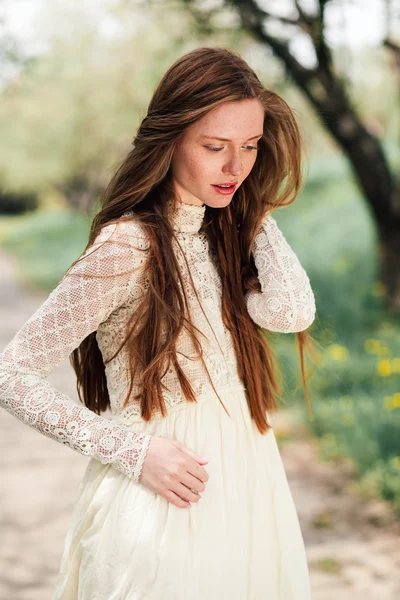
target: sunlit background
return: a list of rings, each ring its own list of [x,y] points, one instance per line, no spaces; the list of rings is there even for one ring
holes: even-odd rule
[[[400,506],[400,2],[393,0],[304,0],[216,1],[54,0],[3,0],[0,4],[0,314],[3,324],[0,339],[3,347],[54,286],[87,244],[88,229],[100,196],[119,161],[127,152],[156,85],[173,60],[198,46],[226,46],[242,54],[266,85],[281,94],[296,111],[304,140],[306,184],[294,204],[275,213],[276,219],[309,275],[317,302],[317,317],[311,331],[318,343],[318,364],[308,383],[314,419],[309,418],[300,378],[299,357],[293,335],[277,336],[276,346],[285,377],[285,400],[276,430],[302,522],[309,559],[315,600],[357,598],[394,600],[400,598],[400,540],[398,533]],[[37,434],[6,416],[2,429],[1,520],[6,542],[0,554],[0,596],[8,600],[50,598],[72,503],[86,460],[47,440],[41,441],[39,463],[32,462]],[[53,512],[60,499],[63,517],[51,526],[43,526],[49,506]],[[75,394],[72,370],[55,381]],[[66,482],[62,464],[54,462],[54,456],[67,457],[71,478]],[[35,490],[35,518],[29,521],[29,489]],[[63,479],[62,498],[58,496],[52,475]],[[21,548],[29,537],[29,555]]]

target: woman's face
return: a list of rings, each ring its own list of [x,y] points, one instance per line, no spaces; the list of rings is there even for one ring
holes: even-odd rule
[[[201,205],[205,204],[215,208],[222,208],[229,204],[235,192],[249,174],[256,160],[257,154],[257,144],[263,133],[264,113],[263,105],[256,99],[248,99],[236,102],[228,102],[215,109],[185,129],[182,137],[174,153],[171,165],[172,177],[174,188],[183,203]],[[217,186],[235,184],[226,190]]]

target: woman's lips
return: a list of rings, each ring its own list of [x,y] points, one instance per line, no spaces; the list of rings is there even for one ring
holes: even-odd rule
[[[233,184],[228,187],[220,187],[222,186],[212,184],[212,187],[219,193],[223,195],[229,195],[233,194],[237,186],[237,183],[236,183],[234,184]]]

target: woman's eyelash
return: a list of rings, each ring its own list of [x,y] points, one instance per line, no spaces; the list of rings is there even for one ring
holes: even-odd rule
[[[216,152],[222,150],[223,150],[223,148],[215,147],[206,146],[206,148],[212,151]],[[248,145],[244,147],[249,150],[256,150],[259,148],[256,146],[250,146]]]

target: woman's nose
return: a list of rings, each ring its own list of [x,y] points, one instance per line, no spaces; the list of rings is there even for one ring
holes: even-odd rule
[[[229,173],[233,175],[240,175],[243,171],[243,163],[240,157],[240,156],[235,155],[237,156],[232,157],[231,160],[226,163],[223,168],[223,172],[225,173]]]

